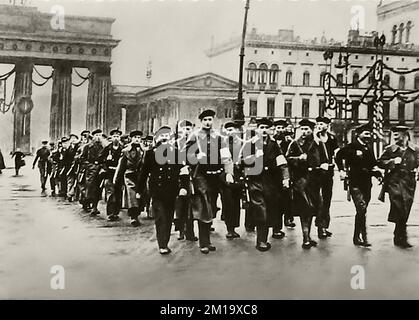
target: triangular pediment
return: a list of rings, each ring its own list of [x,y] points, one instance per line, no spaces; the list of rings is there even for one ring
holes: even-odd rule
[[[235,89],[238,87],[238,83],[234,81],[212,73],[204,74],[181,80],[175,83],[175,87],[187,87],[207,89]]]

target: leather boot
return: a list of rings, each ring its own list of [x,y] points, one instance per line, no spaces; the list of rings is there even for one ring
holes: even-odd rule
[[[362,244],[362,241],[360,237],[360,221],[359,216],[360,215],[356,214],[355,219],[354,233],[353,238],[353,244],[358,246]]]

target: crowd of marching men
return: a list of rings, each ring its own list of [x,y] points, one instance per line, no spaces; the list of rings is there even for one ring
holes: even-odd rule
[[[305,118],[299,122],[300,135],[295,138],[295,128],[284,120],[273,121],[267,118],[259,118],[243,127],[233,122],[226,122],[219,131],[213,128],[214,110],[205,110],[199,116],[199,126],[187,120],[178,121],[175,128],[164,126],[158,129],[153,136],[145,136],[138,129],[126,134],[115,128],[107,135],[99,129],[90,132],[86,130],[79,135],[71,134],[57,142],[43,141],[33,163],[33,168],[38,165],[43,196],[45,195],[48,177],[52,196],[63,197],[71,202],[76,201],[92,216],[99,215],[98,202],[104,198],[108,221],[118,221],[121,208],[126,208],[132,227],[140,227],[139,213],[146,211],[148,217],[154,217],[159,253],[170,254],[169,242],[173,223],[179,234],[178,240],[198,241],[203,255],[216,250],[211,241],[212,222],[219,210],[226,226],[226,237],[230,239],[241,238],[236,230],[240,225],[241,209],[245,209],[245,231],[256,233],[256,248],[260,251],[267,251],[272,247],[267,238],[271,229],[273,240],[285,237],[284,227],[295,228],[294,217],[300,217],[303,238],[302,247],[307,250],[318,245],[312,238],[311,230],[314,217],[318,239],[326,239],[332,236],[329,227],[334,172],[337,165],[342,180],[347,181],[347,188],[355,206],[354,245],[364,247],[372,246],[367,238],[366,217],[368,205],[371,198],[372,178],[376,178],[382,183],[384,192],[388,193],[391,204],[388,220],[395,223],[394,244],[402,248],[409,248],[406,226],[412,205],[416,183],[416,171],[419,164],[419,149],[411,143],[407,127],[397,126],[392,129],[395,142],[387,147],[377,160],[372,149],[372,127],[369,123],[357,127],[354,141],[340,148],[336,138],[330,131],[330,118],[319,117],[314,121]],[[198,226],[198,238],[195,233],[195,220]],[[221,209],[217,204],[221,199]]]

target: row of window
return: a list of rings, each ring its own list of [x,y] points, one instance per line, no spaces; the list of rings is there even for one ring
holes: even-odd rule
[[[408,21],[406,25],[402,22],[399,26],[395,25],[394,24],[392,31],[392,44],[396,44],[409,43],[411,31],[413,25],[411,21]],[[403,40],[404,34],[405,36],[405,43]],[[405,35],[404,31],[406,31]]]
[[[288,99],[284,101],[284,118],[292,118],[296,116],[304,118],[310,118],[310,99],[302,99],[302,111],[300,115],[292,115],[292,100]],[[359,117],[359,108],[360,102],[355,100],[352,103],[352,111],[347,113],[347,118],[357,121]],[[275,98],[268,98],[267,103],[267,117],[275,117]],[[406,106],[404,102],[399,102],[398,107],[398,119],[401,123],[405,121],[405,114]],[[344,118],[343,101],[337,101],[338,106],[335,111],[335,118],[340,119]],[[249,117],[257,117],[257,100],[250,100]],[[383,117],[385,121],[389,121],[389,114],[390,106],[389,102],[385,102],[383,106]],[[318,114],[322,117],[325,113],[325,100],[319,100],[319,104],[318,106],[319,110]],[[419,123],[419,101],[414,103],[414,120]],[[370,102],[368,105],[367,118],[372,119],[374,115],[374,105]]]
[[[269,72],[269,83],[277,85],[278,75],[278,70],[274,70],[270,69]],[[248,84],[255,84],[256,75],[256,70],[250,70],[249,68],[247,80]],[[285,85],[289,86],[293,85],[293,75],[292,71],[287,71],[285,75]],[[258,83],[263,85],[266,84],[267,75],[264,70],[259,70],[259,74]],[[358,84],[360,78],[359,73],[355,72],[352,78],[353,88],[359,88],[359,82]],[[307,70],[303,74],[303,86],[310,86],[310,74]],[[406,78],[403,75],[399,77],[399,82],[398,89],[405,89]],[[337,74],[337,86],[343,86],[344,82],[343,78],[343,74]],[[419,89],[419,74],[416,74],[414,80],[414,90]],[[390,84],[390,75],[386,74],[383,78],[384,83],[388,85]],[[372,84],[374,80],[374,74],[375,73],[371,72],[368,78],[368,84]],[[325,72],[321,72],[320,77],[319,86],[323,86]]]

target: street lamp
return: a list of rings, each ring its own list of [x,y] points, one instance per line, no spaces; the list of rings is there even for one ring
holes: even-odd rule
[[[235,109],[233,115],[233,121],[237,123],[238,125],[243,126],[245,122],[244,119],[243,107],[244,103],[243,98],[243,71],[245,44],[245,40],[247,24],[247,18],[250,0],[246,0],[245,11],[242,35],[240,52],[239,75],[239,81],[238,96],[235,105]]]

